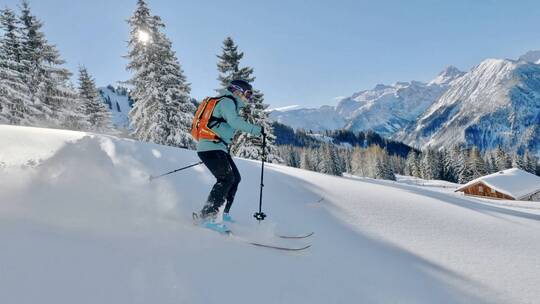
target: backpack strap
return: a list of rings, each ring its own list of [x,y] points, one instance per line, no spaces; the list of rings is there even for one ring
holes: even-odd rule
[[[212,128],[218,126],[222,123],[223,123],[227,121],[223,118],[221,117],[218,118],[212,115],[209,120],[208,124],[208,128]],[[235,110],[237,106],[237,100],[231,95],[222,95],[224,96],[215,97],[213,97],[218,99],[218,102],[225,98],[227,98],[232,99],[235,105]]]

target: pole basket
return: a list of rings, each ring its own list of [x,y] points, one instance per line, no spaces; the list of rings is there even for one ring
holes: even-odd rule
[[[254,218],[258,220],[259,222],[265,219],[266,218],[266,214],[263,212],[258,212],[254,214]]]

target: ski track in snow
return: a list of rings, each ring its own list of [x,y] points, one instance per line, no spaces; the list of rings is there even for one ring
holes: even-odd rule
[[[200,208],[214,180],[202,165],[149,183],[148,177],[199,161],[194,152],[106,136],[66,131],[6,126],[0,127],[0,228],[0,303],[7,303],[290,303],[535,303],[539,297],[540,269],[540,210],[535,209],[538,203],[491,201],[465,197],[449,190],[361,178],[341,178],[270,164],[265,174],[264,209],[269,218],[259,225],[252,217],[258,206],[260,162],[236,160],[243,179],[232,211],[238,222],[231,227],[244,238],[288,244],[313,244],[312,248],[300,253],[284,253],[256,247],[192,226],[191,212]],[[299,233],[316,231],[309,240],[275,240],[274,233]],[[30,159],[40,161],[31,166],[26,165]]]

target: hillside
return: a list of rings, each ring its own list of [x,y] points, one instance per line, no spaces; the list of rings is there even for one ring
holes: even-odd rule
[[[0,298],[2,303],[377,303],[535,303],[540,296],[538,269],[540,262],[540,207],[537,203],[492,201],[464,197],[445,188],[424,187],[410,182],[398,183],[359,178],[339,178],[277,165],[269,165],[265,177],[264,209],[269,218],[259,225],[252,217],[258,202],[260,162],[237,159],[237,163],[243,178],[233,212],[238,222],[231,227],[242,237],[277,243],[273,233],[316,232],[310,240],[289,242],[296,244],[312,243],[313,247],[301,253],[287,253],[251,246],[234,238],[226,237],[192,226],[190,213],[200,208],[213,182],[210,173],[202,166],[149,183],[149,175],[174,169],[198,161],[194,152],[106,136],[77,132],[0,125],[0,244]]]
[[[112,122],[115,127],[119,129],[127,129],[129,126],[129,119],[128,115],[132,107],[132,102],[128,95],[128,89],[120,87],[115,88],[112,86],[108,86],[99,88],[99,92],[104,102],[108,107],[111,112]]]

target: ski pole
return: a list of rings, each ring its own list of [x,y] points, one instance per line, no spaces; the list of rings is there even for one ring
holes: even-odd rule
[[[254,216],[259,222],[265,219],[266,215],[266,214],[262,212],[262,200],[263,196],[264,178],[264,164],[266,160],[266,135],[264,132],[263,134],[262,156],[261,176],[260,191],[259,209],[259,212],[255,213]]]
[[[174,173],[180,171],[196,166],[197,166],[203,163],[202,161],[188,166],[171,171],[157,176],[150,176],[149,179],[151,181],[158,178]]]

